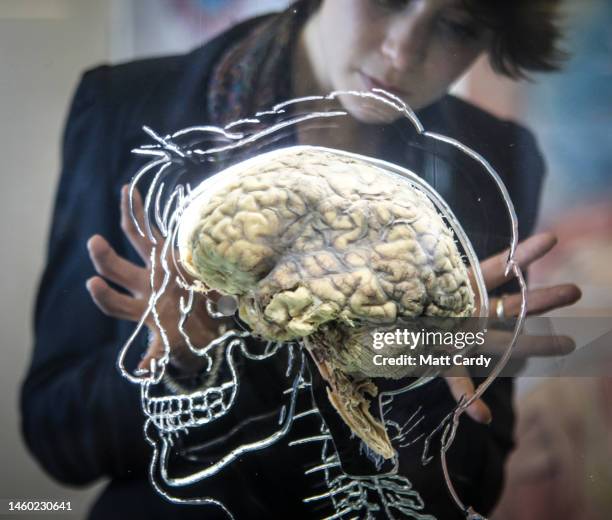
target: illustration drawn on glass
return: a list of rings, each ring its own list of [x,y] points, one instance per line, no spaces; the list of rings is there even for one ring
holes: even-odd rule
[[[392,94],[377,89],[371,92],[340,92],[291,100],[222,128],[211,126],[191,127],[163,136],[145,127],[153,142],[133,151],[151,159],[130,182],[130,215],[140,234],[151,242],[151,293],[148,308],[121,352],[117,363],[124,377],[141,387],[146,437],[154,449],[149,475],[155,488],[170,501],[218,506],[233,518],[230,505],[213,496],[194,496],[182,490],[220,474],[237,460],[287,442],[297,450],[305,443],[320,445],[320,456],[306,472],[321,479],[325,492],[304,496],[304,503],[326,503],[326,518],[402,518],[429,519],[418,491],[397,471],[402,448],[423,442],[422,464],[432,461],[432,449],[439,449],[443,472],[451,497],[468,518],[481,518],[455,491],[446,464],[446,453],[453,442],[461,413],[485,391],[507,362],[525,317],[525,282],[513,256],[517,243],[517,219],[506,188],[487,160],[455,139],[427,131],[410,108]],[[380,108],[400,112],[421,142],[445,145],[474,163],[498,188],[501,210],[508,212],[510,252],[505,270],[519,280],[523,303],[505,352],[471,399],[461,399],[431,433],[415,435],[427,409],[419,408],[400,421],[395,417],[393,403],[397,396],[436,378],[440,369],[374,363],[373,335],[404,329],[446,331],[459,327],[465,318],[489,316],[489,303],[477,256],[467,234],[447,202],[415,172],[387,161],[324,146],[296,144],[295,132],[350,117],[336,104],[340,96],[351,96]],[[158,304],[171,285],[181,288],[177,328],[192,354],[200,361],[198,378],[184,385],[169,373],[170,343],[159,317]],[[131,370],[126,367],[127,353],[149,316],[153,317],[164,343],[164,352],[151,359],[147,369]],[[217,336],[199,345],[183,326],[196,305],[204,305]],[[279,369],[283,370],[260,401],[251,397],[240,374]],[[289,439],[291,428],[308,416],[319,425],[308,437]],[[434,356],[448,355],[449,346],[435,345],[430,349]],[[238,410],[246,410],[257,424],[235,418]],[[407,346],[393,345],[391,358],[405,355]],[[193,471],[178,470],[180,461],[190,461]],[[208,452],[215,442],[214,458],[199,456]],[[147,183],[143,201],[137,193]]]

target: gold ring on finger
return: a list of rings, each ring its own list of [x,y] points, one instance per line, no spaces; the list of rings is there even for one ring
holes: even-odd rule
[[[495,310],[495,314],[497,319],[502,320],[505,318],[504,299],[505,294],[504,296],[503,294],[502,296],[498,298],[496,303]]]

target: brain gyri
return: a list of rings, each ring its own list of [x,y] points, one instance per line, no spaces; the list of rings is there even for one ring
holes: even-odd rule
[[[429,198],[409,182],[357,157],[313,147],[294,147],[276,151],[239,164],[218,175],[224,180],[197,191],[185,213],[179,234],[180,259],[185,269],[207,288],[238,297],[240,318],[249,325],[254,335],[272,341],[302,340],[327,383],[329,400],[349,427],[374,451],[388,459],[396,454],[383,425],[369,413],[370,399],[378,393],[372,377],[402,378],[410,375],[411,367],[374,365],[373,361],[372,332],[421,318],[464,318],[474,313],[474,294],[453,234]]]

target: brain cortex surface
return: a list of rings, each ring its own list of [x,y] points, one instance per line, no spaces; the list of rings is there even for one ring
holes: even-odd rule
[[[378,392],[369,377],[406,377],[407,367],[376,366],[372,362],[372,331],[423,317],[469,317],[474,311],[474,295],[468,280],[468,274],[451,232],[429,198],[406,180],[356,157],[316,148],[294,147],[268,154],[267,160],[251,161],[236,166],[228,181],[204,191],[192,201],[192,215],[180,259],[187,270],[207,287],[238,297],[240,317],[249,325],[255,335],[274,341],[303,340],[329,387],[328,392],[331,401],[347,424],[376,452],[388,458],[395,454],[383,426],[369,414],[369,398]]]

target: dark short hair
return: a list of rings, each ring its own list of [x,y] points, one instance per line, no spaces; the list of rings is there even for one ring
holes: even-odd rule
[[[532,72],[545,72],[558,70],[567,57],[567,53],[561,48],[562,31],[560,21],[560,9],[562,0],[461,0],[465,8],[476,21],[492,31],[492,39],[488,52],[491,67],[497,72],[512,78],[525,78]],[[318,8],[323,0],[301,0],[306,3],[310,14]]]
[[[497,72],[513,78],[525,77],[531,72],[544,72],[558,70],[567,57],[567,53],[560,47],[562,36],[560,20],[560,0],[461,0],[472,17],[492,31],[492,39],[488,52],[492,68]]]

